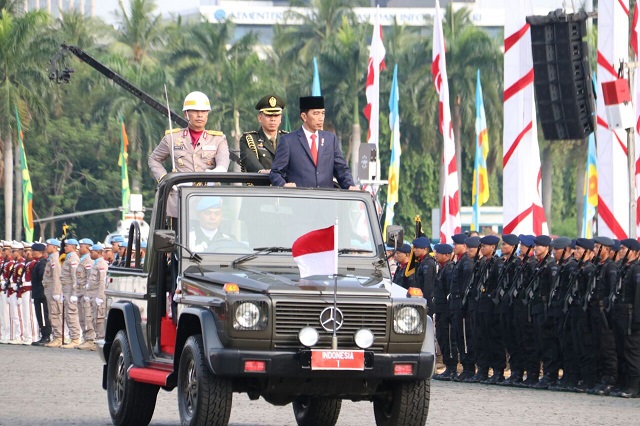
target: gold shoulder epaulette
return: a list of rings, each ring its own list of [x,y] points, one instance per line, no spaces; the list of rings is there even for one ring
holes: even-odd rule
[[[289,132],[285,130],[279,130],[279,134],[288,134]]]
[[[222,131],[212,130],[207,130],[206,132],[211,135],[214,136],[223,136],[223,132]]]
[[[166,130],[165,133],[165,135],[182,131],[184,129],[179,128],[175,128],[171,130]]]

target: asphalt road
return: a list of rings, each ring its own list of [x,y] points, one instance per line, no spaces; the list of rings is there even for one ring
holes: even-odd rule
[[[111,425],[105,392],[101,387],[102,364],[96,352],[19,346],[0,345],[0,425]],[[593,424],[622,425],[639,424],[640,399],[627,400],[620,398],[510,388],[432,381],[431,402],[428,424],[520,424],[541,424],[550,425]],[[230,425],[295,425],[291,406],[275,407],[261,400],[251,401],[244,395],[235,394]],[[338,425],[375,425],[372,404],[365,402],[343,402]],[[160,390],[152,425],[179,425],[179,420],[175,390],[170,393]]]

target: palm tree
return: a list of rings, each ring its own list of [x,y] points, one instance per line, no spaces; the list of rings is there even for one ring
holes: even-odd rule
[[[14,129],[15,117],[14,107],[18,106],[26,123],[31,115],[40,120],[46,120],[47,110],[42,94],[49,83],[46,71],[41,65],[44,58],[50,57],[54,47],[52,40],[46,31],[47,15],[39,11],[26,13],[22,16],[16,16],[4,9],[0,13],[0,117],[0,137],[4,142],[3,156],[4,166],[5,239],[12,239],[13,181],[13,148],[12,129]]]
[[[130,49],[131,59],[138,64],[148,60],[154,62],[152,52],[161,42],[162,27],[159,22],[161,17],[159,14],[154,15],[156,5],[154,0],[131,0],[128,12],[124,6],[122,0],[119,0],[119,4],[120,30],[118,38],[118,42]]]

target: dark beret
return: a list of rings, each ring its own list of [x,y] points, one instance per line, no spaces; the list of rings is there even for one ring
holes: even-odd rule
[[[603,236],[598,236],[593,239],[595,244],[596,243],[597,243],[603,246],[611,247],[614,245],[614,241],[611,238]]]
[[[532,247],[535,245],[534,240],[535,237],[531,235],[520,234],[519,237],[520,243],[527,247]]]
[[[571,239],[570,239],[566,237],[559,237],[555,239],[554,239],[552,243],[552,248],[561,250],[571,246]]]
[[[621,246],[620,240],[616,239],[613,239],[614,245],[613,243],[612,250],[616,252],[620,250],[620,244]]]
[[[572,239],[571,242],[571,248],[574,249],[576,248],[576,239]]]
[[[496,245],[498,244],[500,240],[497,236],[493,235],[487,235],[489,236],[485,236],[480,239],[480,243],[486,245]]]
[[[534,244],[540,246],[550,246],[551,244],[551,239],[549,236],[545,235],[540,235],[534,238]]]
[[[474,237],[469,237],[465,239],[465,245],[469,248],[478,248],[480,245],[480,238],[476,236],[472,236]]]
[[[637,239],[630,238],[626,239],[622,239],[621,244],[630,250],[635,251],[640,251],[640,243]]]
[[[430,240],[426,237],[420,237],[413,240],[413,244],[414,248],[431,249],[430,242]]]
[[[45,251],[46,245],[42,243],[34,243],[32,246],[32,251]]]
[[[307,111],[311,109],[325,109],[324,102],[324,98],[321,96],[306,96],[299,98],[299,108],[301,112]]]
[[[399,252],[409,254],[411,251],[411,245],[405,243],[396,250]]]
[[[434,250],[436,253],[445,254],[451,254],[453,251],[452,245],[441,243],[434,245]]]
[[[468,238],[466,234],[462,233],[458,234],[456,234],[452,236],[452,239],[455,244],[465,244],[465,240]]]
[[[519,239],[516,235],[512,234],[503,234],[502,237],[502,241],[507,244],[513,246],[517,246],[519,243]]]
[[[588,250],[594,250],[594,240],[592,239],[582,238],[578,238],[576,241],[576,246],[581,247]]]

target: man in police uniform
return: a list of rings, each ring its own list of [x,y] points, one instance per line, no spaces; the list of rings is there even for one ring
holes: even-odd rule
[[[454,278],[454,274],[455,264],[451,261],[453,249],[449,244],[436,244],[434,247],[436,261],[439,266],[436,281],[434,288],[434,307],[436,336],[446,368],[444,372],[432,376],[436,380],[449,381],[457,376],[458,350],[456,342],[452,337],[452,328],[451,315],[448,303],[450,291]]]
[[[282,112],[285,107],[285,103],[283,99],[276,95],[266,95],[256,104],[255,109],[259,111],[257,117],[261,126],[259,130],[244,133],[240,140],[240,154],[242,171],[247,172],[252,172],[269,173],[276,149],[278,140],[280,135],[287,132],[278,129],[281,123],[282,117]]]
[[[418,264],[416,268],[414,285],[422,290],[423,294],[427,301],[428,309],[428,315],[433,317],[434,308],[433,299],[437,270],[435,258],[428,254],[431,252],[430,240],[426,237],[419,237],[413,240],[414,256]]]
[[[68,325],[71,341],[63,346],[63,348],[74,348],[82,343],[82,330],[80,324],[78,309],[78,301],[76,280],[77,280],[76,274],[80,261],[76,249],[79,243],[76,239],[67,239],[65,243],[64,249],[66,256],[61,268],[60,279],[62,285],[63,301],[65,313],[65,320]]]
[[[405,274],[408,265],[411,249],[411,245],[405,243],[400,247],[398,247],[395,253],[394,258],[397,263],[397,267],[393,275],[393,282],[407,289],[413,286],[414,275],[407,277]]]
[[[211,107],[208,97],[200,92],[191,92],[186,97],[183,106],[183,112],[189,123],[188,128],[167,130],[164,137],[148,159],[150,169],[156,180],[160,182],[167,172],[162,163],[169,158],[174,164],[174,172],[227,172],[230,162],[228,144],[225,136],[221,131],[205,130],[208,117]],[[177,218],[177,190],[173,189],[167,203],[167,216]]]
[[[43,284],[45,295],[49,304],[50,321],[52,330],[53,338],[50,342],[45,344],[46,347],[61,347],[63,343],[62,308],[62,285],[60,279],[61,266],[59,260],[59,255],[60,241],[54,238],[46,240],[46,253],[48,256],[43,279]]]

